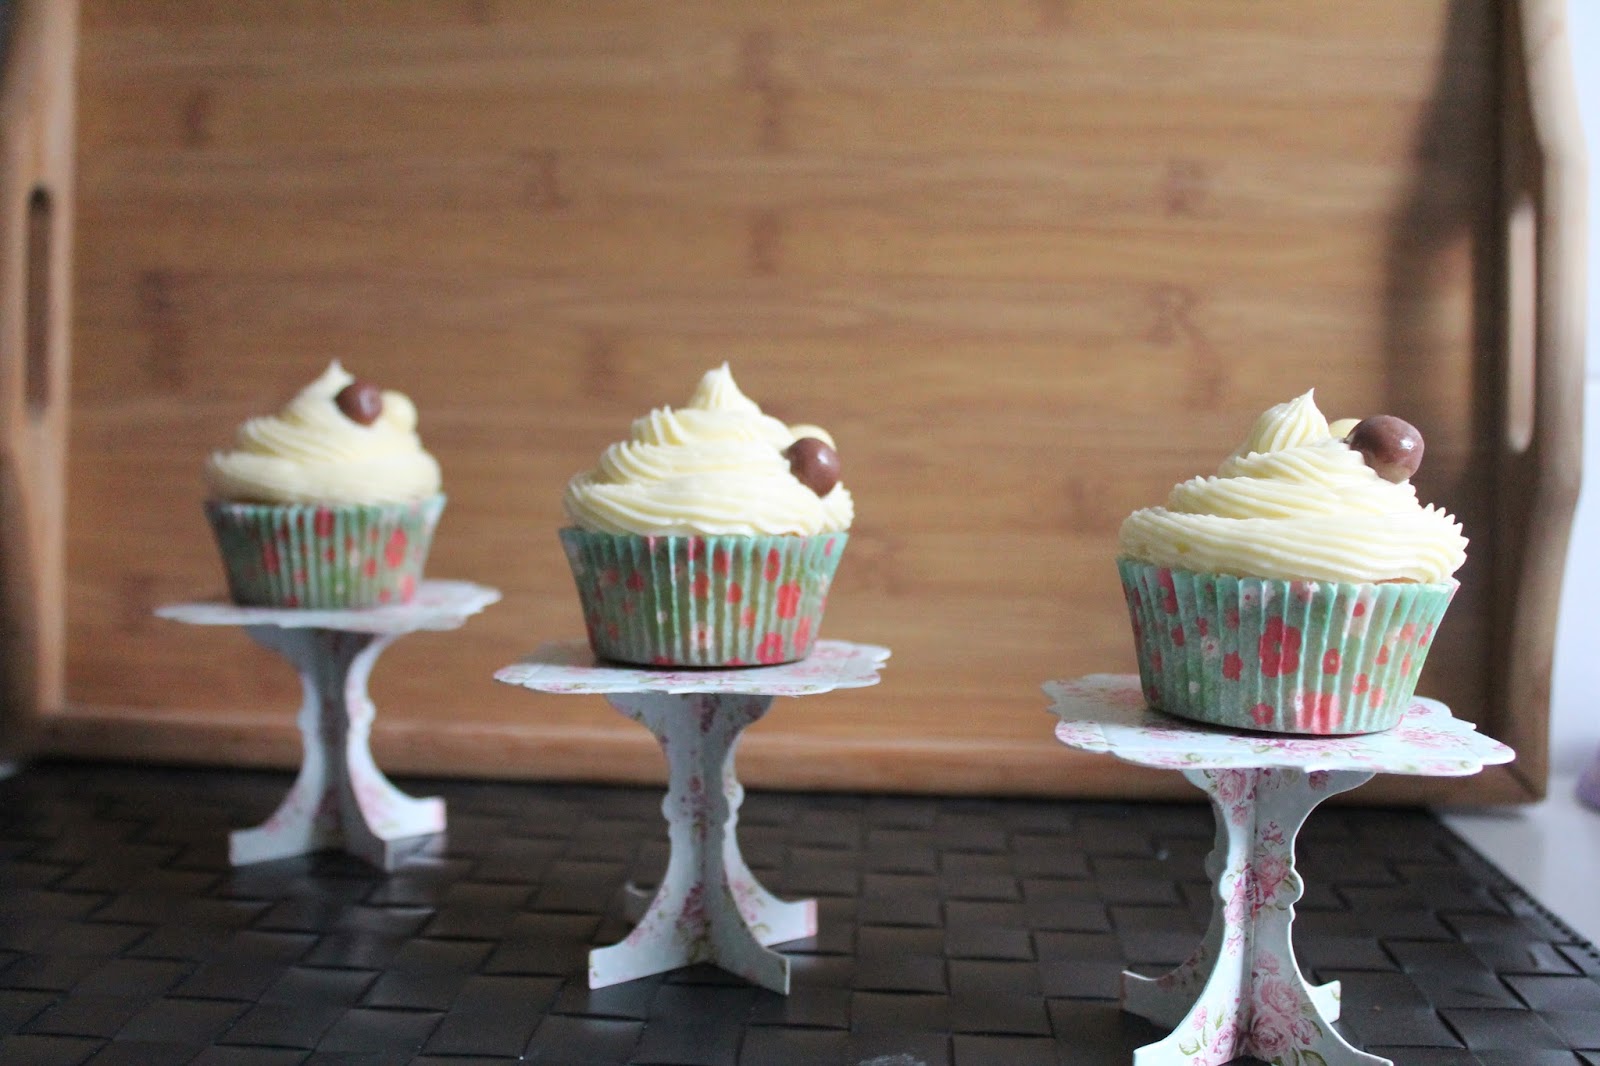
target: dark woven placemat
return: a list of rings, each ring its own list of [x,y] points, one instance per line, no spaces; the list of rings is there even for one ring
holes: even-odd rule
[[[752,869],[779,895],[820,898],[820,935],[783,947],[794,959],[794,992],[783,998],[704,967],[591,992],[585,985],[585,951],[626,935],[619,889],[626,880],[654,881],[667,858],[660,790],[409,781],[413,794],[443,794],[450,804],[448,840],[387,877],[337,854],[231,870],[225,859],[225,833],[269,815],[289,783],[281,774],[43,764],[0,785],[0,1064],[174,1064],[493,1063],[828,1064],[1002,1066],[1119,1063],[1163,1033],[1115,1008],[1117,974],[1126,965],[1158,973],[1194,948],[1210,910],[1202,863],[1214,830],[1203,805],[999,801],[749,793],[740,815],[742,849]],[[1600,1065],[1600,957],[1425,812],[1319,808],[1299,838],[1306,893],[1299,906],[1295,943],[1309,977],[1344,982],[1344,1032],[1356,1044],[1405,1064]]]

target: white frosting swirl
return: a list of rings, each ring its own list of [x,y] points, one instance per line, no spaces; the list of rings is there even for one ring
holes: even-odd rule
[[[806,535],[847,530],[853,518],[853,498],[841,483],[822,498],[795,477],[783,452],[797,439],[808,436],[834,444],[827,432],[811,425],[789,426],[767,415],[739,390],[726,364],[705,374],[686,408],[658,408],[633,422],[629,439],[606,448],[596,469],[576,476],[568,484],[563,505],[574,524],[588,531],[660,536],[683,535]]]
[[[1222,464],[1216,476],[1193,478],[1174,487],[1165,506],[1136,511],[1124,522],[1120,535],[1121,554],[1144,562],[1188,570],[1287,580],[1304,579],[1363,583],[1389,581],[1436,582],[1446,580],[1464,561],[1467,542],[1456,519],[1438,507],[1421,505],[1410,482],[1390,483],[1373,471],[1362,456],[1334,434],[1309,393],[1264,412],[1241,447]]]
[[[205,467],[205,480],[214,499],[274,504],[376,504],[414,501],[439,493],[441,480],[438,462],[424,450],[416,432],[417,410],[407,395],[394,391],[383,391],[381,415],[370,425],[361,425],[340,412],[334,397],[355,379],[335,360],[318,379],[306,387],[277,415],[249,419],[238,430],[235,451],[212,453]]]

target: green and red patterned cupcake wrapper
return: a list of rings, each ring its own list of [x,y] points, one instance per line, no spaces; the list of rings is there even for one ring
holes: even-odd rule
[[[367,505],[277,505],[207,501],[204,508],[220,549],[231,598],[241,605],[327,609],[364,608],[409,602],[414,597],[446,497],[439,494],[417,502]]]
[[[848,538],[848,533],[766,536],[683,536],[655,537],[601,533],[568,528],[559,531],[576,584],[591,646],[599,657],[636,664],[699,667],[772,665],[805,658],[815,641],[834,574]]]
[[[1248,578],[1159,567],[1123,558],[1118,565],[1133,627],[1142,685],[1151,706],[1179,716],[1228,727],[1301,734],[1328,735],[1375,732],[1394,727],[1410,703],[1424,661],[1457,582],[1364,584]]]

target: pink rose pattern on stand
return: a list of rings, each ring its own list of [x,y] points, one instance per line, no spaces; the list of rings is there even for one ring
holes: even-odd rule
[[[427,581],[418,590],[411,603],[361,609],[317,609],[254,607],[218,602],[168,605],[157,610],[158,616],[191,624],[243,626],[255,641],[287,658],[301,676],[304,698],[298,721],[303,743],[302,764],[294,784],[276,811],[260,826],[230,834],[230,861],[237,866],[338,847],[388,870],[404,855],[395,842],[441,832],[445,825],[444,803],[436,798],[415,799],[397,790],[375,764],[368,745],[375,709],[368,693],[368,679],[377,657],[398,637],[413,631],[454,629],[499,598],[499,591],[466,582]]]
[[[1378,772],[1458,777],[1513,758],[1510,748],[1478,733],[1434,700],[1414,699],[1396,729],[1362,736],[1308,739],[1234,731],[1171,717],[1146,706],[1138,677],[1094,674],[1074,681],[1046,683],[1060,741],[1081,750],[1107,753],[1140,765],[1178,770],[1210,796],[1216,819],[1216,844],[1205,865],[1216,891],[1210,925],[1199,947],[1183,965],[1156,979],[1123,974],[1123,1007],[1171,1030],[1165,1039],[1135,1052],[1135,1066],[1182,1063],[1192,1066],[1217,1066],[1248,1054],[1279,1066],[1356,1066],[1388,1062],[1350,1047],[1330,1024],[1339,1016],[1338,985],[1308,986],[1297,968],[1290,935],[1294,904],[1303,891],[1294,863],[1294,840],[1309,812],[1327,796],[1357,787]]]
[[[650,897],[630,887],[628,913],[638,924],[620,944],[590,952],[590,987],[596,988],[670,970],[698,961],[709,961],[768,989],[788,993],[789,962],[766,947],[816,933],[816,901],[785,902],[777,899],[753,877],[738,848],[735,819],[744,794],[734,772],[734,751],[741,731],[764,714],[775,695],[800,696],[874,685],[890,652],[885,647],[819,640],[806,660],[768,667],[709,670],[652,669],[597,661],[587,642],[566,641],[547,644],[527,658],[495,673],[496,680],[538,691],[565,694],[604,694],[620,712],[646,726],[657,736],[669,764],[669,788],[662,810],[669,824],[671,851],[663,882]]]
[[[733,774],[733,755],[739,734],[767,711],[773,697],[760,695],[634,693],[613,693],[609,698],[618,711],[651,729],[668,755],[670,780],[662,811],[668,819],[671,848],[667,872],[635,927],[620,944],[590,952],[589,987],[598,988],[706,961],[762,986],[788,993],[789,962],[766,946],[816,934],[816,901],[779,901],[755,880],[738,851],[736,831],[737,811],[744,795]]]

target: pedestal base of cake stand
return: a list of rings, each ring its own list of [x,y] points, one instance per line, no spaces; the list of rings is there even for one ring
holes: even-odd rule
[[[1162,977],[1148,978],[1129,972],[1122,974],[1122,1008],[1172,1031],[1165,1039],[1135,1051],[1134,1066],[1220,1066],[1243,1054],[1281,1062],[1325,1063],[1329,1066],[1377,1066],[1391,1061],[1353,1049],[1331,1025],[1340,1015],[1339,982],[1313,986],[1306,982],[1295,959],[1290,937],[1294,905],[1304,888],[1294,866],[1294,840],[1310,811],[1326,797],[1358,787],[1374,775],[1363,771],[1304,772],[1295,768],[1254,768],[1187,771],[1184,776],[1208,794],[1216,816],[1216,843],[1205,864],[1215,891],[1211,921],[1201,944],[1188,960]]]
[[[670,859],[661,884],[652,892],[628,885],[624,912],[636,927],[621,943],[589,953],[589,987],[598,988],[706,961],[785,995],[790,987],[790,961],[768,946],[816,935],[816,900],[780,901],[755,879],[741,855],[736,836],[737,812],[744,795],[734,773],[733,754],[740,732],[765,714],[774,697],[757,695],[633,693],[606,696],[619,712],[643,724],[657,737],[669,762],[669,785],[662,809],[669,825]]]
[[[299,674],[305,696],[297,719],[304,751],[296,780],[274,813],[261,825],[229,834],[229,860],[234,865],[247,865],[337,848],[388,871],[446,828],[446,810],[442,799],[410,797],[395,787],[377,767],[370,751],[370,732],[376,710],[368,694],[368,679],[378,655],[401,636],[411,632],[455,628],[499,597],[498,591],[464,582],[423,582],[413,603],[365,610],[308,610],[211,603],[169,605],[156,612],[163,617],[193,624],[240,625],[258,643],[284,656]]]
[[[1295,867],[1295,839],[1308,815],[1324,798],[1359,787],[1377,773],[1459,777],[1514,758],[1512,750],[1451,715],[1443,703],[1415,698],[1394,728],[1380,733],[1309,738],[1224,729],[1165,715],[1148,707],[1137,676],[1092,675],[1045,684],[1060,741],[1078,750],[1108,753],[1139,766],[1177,770],[1209,796],[1216,818],[1215,845],[1205,865],[1215,892],[1211,920],[1201,945],[1186,962],[1159,978],[1123,974],[1123,1008],[1172,1031],[1166,1038],[1135,1051],[1134,1066],[1220,1066],[1244,1055],[1295,1066],[1389,1066],[1389,1060],[1356,1050],[1332,1027],[1340,1012],[1338,982],[1312,986],[1304,980],[1293,953],[1291,927],[1303,884]]]
[[[295,783],[272,816],[259,826],[230,833],[230,863],[244,865],[339,848],[382,869],[391,870],[422,844],[422,839],[445,831],[446,807],[439,797],[414,798],[397,789],[377,767],[369,750],[370,730],[376,712],[366,690],[374,660],[398,637],[323,629],[283,629],[271,626],[248,626],[245,630],[260,644],[285,656],[300,674],[305,698],[297,719],[303,742],[303,758]]]
[[[736,835],[737,813],[744,796],[734,770],[734,752],[742,730],[765,715],[776,696],[798,697],[876,684],[889,649],[822,639],[805,660],[773,666],[691,670],[597,662],[585,641],[550,642],[522,661],[495,672],[496,680],[542,693],[603,695],[620,713],[642,724],[658,739],[668,764],[668,790],[661,809],[668,823],[670,854],[661,883],[653,892],[629,885],[623,911],[636,925],[622,942],[589,953],[589,987],[598,988],[708,962],[783,995],[790,990],[790,961],[769,947],[817,934],[816,901],[785,902],[758,883],[742,857]]]

